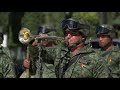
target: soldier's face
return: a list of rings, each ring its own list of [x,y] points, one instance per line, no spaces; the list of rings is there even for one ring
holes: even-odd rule
[[[66,32],[65,33],[65,37],[64,37],[67,42],[68,45],[71,45],[77,42],[82,39],[82,37],[79,32],[68,31]]]
[[[44,45],[47,45],[48,43],[48,41],[46,40],[42,40],[38,42],[42,44]],[[39,36],[44,37],[49,35],[45,33],[46,34],[39,33]]]
[[[111,43],[112,41],[110,37],[106,35],[99,35],[98,38],[98,42],[100,46],[100,47],[104,47]]]
[[[48,36],[48,34],[44,33],[46,34],[40,33],[39,32],[39,36],[44,37],[44,36]]]

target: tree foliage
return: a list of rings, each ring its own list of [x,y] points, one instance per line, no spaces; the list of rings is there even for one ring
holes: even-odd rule
[[[36,34],[37,30],[40,25],[49,24],[53,26],[57,31],[57,36],[62,36],[63,34],[61,28],[60,23],[65,17],[65,12],[24,12],[24,16],[22,17],[21,18],[21,27],[25,27],[29,29],[30,29],[30,30],[32,34]],[[95,31],[96,25],[103,23],[103,21],[104,21],[110,24],[111,23],[120,16],[120,12],[106,12],[107,14],[107,19],[105,19],[109,21],[102,20],[105,18],[105,13],[103,12],[72,12],[72,17],[75,17],[82,18],[88,21],[91,26],[91,33],[92,31],[91,36],[94,37],[95,37]],[[17,18],[14,18],[14,16],[13,17],[14,20],[12,20],[13,22],[14,23],[10,23],[11,17],[11,16],[8,15],[12,12],[0,12],[0,27],[2,27],[4,32],[7,32],[8,35],[12,35],[12,36],[9,36],[9,40],[11,45],[13,42],[12,43],[13,37],[12,39],[13,35],[17,35],[16,34],[17,31],[17,34],[19,30],[17,28],[19,23],[16,23],[19,21],[17,21],[19,16],[20,16],[19,12],[16,13],[18,14],[14,14],[18,16],[15,16]],[[14,30],[13,31],[12,26],[15,26]],[[17,37],[14,39],[18,39]],[[16,27],[15,25],[12,24],[16,24]],[[11,28],[11,32],[10,30]]]
[[[99,17],[97,13],[98,12],[74,12],[73,15],[73,17],[76,17],[81,18],[89,22],[87,23],[90,25],[91,29],[90,28],[91,37],[95,38],[96,37],[95,32],[95,26],[99,24]]]
[[[26,27],[26,28],[30,29],[31,33],[36,34],[36,31],[40,25],[49,24],[56,28],[57,29],[61,28],[60,27],[59,24],[60,26],[60,22],[63,17],[64,17],[63,13],[57,12],[26,12],[22,20],[22,27]],[[58,31],[59,33],[59,30]]]
[[[99,18],[97,14],[97,12],[74,12],[73,14],[73,18],[74,16],[77,17],[82,18],[86,20],[92,25],[97,25],[99,22]]]
[[[9,21],[8,16],[9,12],[0,12],[0,26],[2,30],[0,31],[3,32],[7,32],[6,28],[8,24]]]

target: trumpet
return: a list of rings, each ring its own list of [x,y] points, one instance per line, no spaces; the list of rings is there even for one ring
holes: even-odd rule
[[[45,40],[59,42],[64,42],[65,41],[63,37],[53,36],[42,36],[36,35],[32,35],[29,29],[27,28],[22,28],[19,32],[19,41],[23,44],[30,44],[28,43],[34,39],[37,40]]]

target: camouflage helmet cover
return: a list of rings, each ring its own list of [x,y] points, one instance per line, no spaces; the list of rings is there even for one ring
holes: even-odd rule
[[[90,33],[90,27],[87,22],[88,21],[86,21],[83,19],[81,19],[73,17],[73,18],[66,19],[62,21],[61,25],[63,30],[66,31],[75,31],[73,32],[78,31],[82,32],[85,36],[88,36],[88,33]]]
[[[81,19],[79,19],[79,22],[82,26],[82,23],[85,27],[78,30],[81,31],[86,37],[90,36],[90,26],[87,20]]]
[[[112,38],[116,37],[115,36],[115,30],[113,26],[108,24],[101,24],[103,25],[99,25],[96,29],[96,34],[99,35],[107,35],[111,37]]]
[[[55,29],[50,25],[46,25],[48,24],[44,25],[43,25],[38,28],[37,33],[37,34],[41,33],[50,35],[51,36],[55,35],[56,29]]]

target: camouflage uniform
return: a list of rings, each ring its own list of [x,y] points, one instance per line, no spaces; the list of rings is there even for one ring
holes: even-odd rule
[[[30,63],[31,67],[30,65],[30,71],[32,75],[35,75],[34,79],[35,78],[56,78],[55,72],[55,68],[54,63],[58,55],[57,53],[60,52],[58,50],[58,46],[50,47],[42,47],[41,51],[39,51],[38,52],[39,48],[35,46],[31,46],[31,47],[34,52],[31,53],[33,54],[29,54],[33,56],[31,57],[30,58],[31,65]],[[40,57],[39,59],[39,55],[40,53]]]
[[[43,76],[42,74],[43,78],[56,78],[55,71],[55,69],[54,62],[57,57],[56,48],[58,47],[56,46],[52,47],[47,47],[45,51],[43,53],[45,54],[42,54],[46,56],[43,57],[44,62],[43,63]]]
[[[96,64],[97,68],[96,72],[97,72],[96,76],[93,77],[98,78],[120,78],[120,55],[119,57],[120,53],[120,50],[118,46],[113,46],[111,50],[107,51],[103,51],[99,50],[98,53],[99,58],[97,63],[96,61]]]
[[[119,67],[120,63],[120,51],[118,46],[114,46],[108,51],[106,51],[102,49],[102,48],[97,51],[96,50],[96,55],[94,55],[93,60],[91,59],[92,60],[90,64],[89,64],[87,68],[86,67],[82,69],[84,69],[84,72],[81,72],[84,74],[81,76],[85,77],[98,78],[120,78],[120,71]],[[102,25],[102,28],[101,25],[98,29],[97,27],[97,35],[109,35],[111,39],[112,37],[113,39],[114,35],[113,28],[109,25]]]
[[[55,67],[55,71],[57,78],[91,78],[93,77],[93,73],[92,71],[95,65],[99,58],[98,55],[99,55],[97,51],[93,50],[90,45],[86,45],[86,46],[80,49],[76,55],[73,55],[71,54],[69,49],[63,44],[64,45],[60,44],[62,45],[58,47],[57,50],[57,54],[56,58],[54,62]],[[75,62],[69,66],[70,62],[72,61],[75,60]]]
[[[73,60],[71,59],[76,60],[66,71],[64,76],[62,77],[67,78],[77,78],[90,77],[89,73],[90,75],[91,73],[88,68],[89,66],[90,68],[89,64],[90,66],[90,62],[91,64],[93,60],[94,62],[94,60],[96,57],[95,58],[95,53],[92,48],[88,45],[83,48],[81,48],[81,49],[77,54],[72,56],[72,55],[70,55],[71,57],[69,58],[72,58],[68,60]],[[86,72],[88,73],[85,73]]]
[[[3,49],[2,47],[4,54],[5,52],[7,56],[8,55],[11,59],[12,58],[11,55],[9,48],[5,47]]]
[[[30,62],[31,60],[30,68],[31,66],[30,71],[33,76],[34,74],[34,78],[55,78],[56,76],[55,77],[54,61],[56,57],[56,46],[54,46],[48,47],[43,45],[39,45],[37,46],[30,46]],[[50,36],[54,36],[55,34],[55,29],[54,31],[53,27],[47,26],[42,26],[44,27],[39,27],[39,29],[37,33],[38,35],[41,31],[41,33],[46,33]],[[51,43],[53,43],[52,41]],[[49,31],[50,30],[52,31]]]
[[[83,74],[84,77],[85,75],[81,72],[84,72],[83,68],[87,66],[92,62],[92,58],[95,57],[95,54],[93,49],[88,45],[86,45],[86,46],[80,49],[77,53],[78,54],[72,55],[70,50],[68,48],[70,47],[61,48],[61,52],[58,53],[61,55],[57,56],[61,59],[56,60],[56,71],[57,77],[62,78],[81,78]],[[68,32],[71,31],[76,32],[74,31],[78,31],[82,34],[80,34],[81,36],[86,38],[89,33],[89,26],[86,24],[85,23],[83,20],[78,21],[78,20],[70,18],[71,19],[63,20],[62,23],[62,29],[66,31],[64,31],[65,34],[67,30]],[[70,46],[75,47],[81,43],[81,41],[78,41],[78,42]]]
[[[15,78],[16,77],[15,74],[14,64],[12,60],[11,61],[11,57],[10,57],[4,52],[2,48],[4,47],[0,47],[0,57],[1,55],[0,60],[0,78]]]
[[[98,75],[97,76],[97,77],[102,78],[120,78],[120,71],[119,67],[120,61],[120,55],[119,57],[120,53],[119,48],[118,46],[113,46],[110,50],[106,51],[103,46],[102,48],[101,46],[101,49],[98,54],[99,54],[99,59],[98,63],[101,67],[101,68]],[[96,32],[97,36],[101,35],[105,35],[110,36],[108,37],[112,40],[114,37],[115,39],[115,28],[114,30],[113,26],[107,24],[103,24],[103,25],[98,26],[96,30]]]

